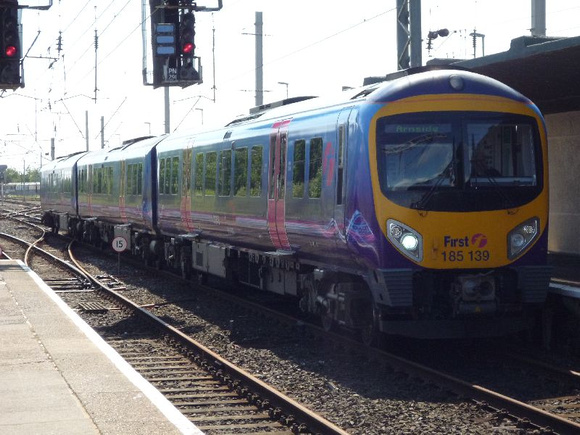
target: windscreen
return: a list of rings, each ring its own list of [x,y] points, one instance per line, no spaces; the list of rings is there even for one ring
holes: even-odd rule
[[[486,210],[515,207],[528,202],[540,193],[541,187],[541,155],[538,129],[534,118],[519,115],[479,112],[430,112],[398,115],[379,119],[377,123],[377,166],[381,188],[384,195],[398,204],[413,208],[429,210]]]

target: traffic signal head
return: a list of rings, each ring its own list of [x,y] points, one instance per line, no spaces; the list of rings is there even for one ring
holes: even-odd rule
[[[179,40],[180,54],[187,58],[194,58],[195,44],[194,38],[195,36],[195,15],[191,12],[187,12],[182,14],[180,20],[180,31]]]
[[[20,66],[21,48],[19,30],[17,2],[12,5],[0,7],[0,88],[15,88],[20,86]]]

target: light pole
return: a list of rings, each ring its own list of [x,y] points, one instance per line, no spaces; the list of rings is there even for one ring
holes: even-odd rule
[[[286,99],[288,99],[289,95],[289,84],[286,82],[278,82],[278,84],[283,85],[286,87]]]
[[[200,111],[201,113],[201,125],[204,125],[204,109],[202,108],[195,108],[196,111]]]

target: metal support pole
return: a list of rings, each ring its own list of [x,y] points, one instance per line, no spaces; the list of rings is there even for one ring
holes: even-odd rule
[[[531,35],[535,37],[546,37],[546,0],[532,0],[531,9]]]
[[[421,28],[421,0],[410,0],[409,10],[410,14],[410,49],[411,53],[410,58],[410,67],[418,67],[422,66],[422,51]]]
[[[85,111],[85,119],[86,137],[86,151],[89,151],[89,112],[87,111]]]
[[[101,149],[104,149],[105,145],[104,132],[104,116],[101,116]]]
[[[256,54],[256,86],[255,105],[259,106],[263,104],[263,29],[262,12],[256,12],[255,15],[256,19],[255,28],[256,40],[255,38]]]
[[[170,133],[170,103],[169,86],[165,86],[164,89],[164,96],[165,118],[165,133]]]

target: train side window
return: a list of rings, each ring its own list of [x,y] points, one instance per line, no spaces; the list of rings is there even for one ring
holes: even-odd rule
[[[178,192],[178,186],[179,164],[179,157],[173,157],[171,160],[171,192],[169,193],[176,195]]]
[[[78,169],[78,180],[77,178],[78,189],[79,193],[84,193],[84,178],[83,173],[84,175],[84,169],[80,169],[79,171]]]
[[[304,198],[305,173],[305,158],[306,140],[298,140],[294,142],[293,165],[293,175],[292,198]]]
[[[217,171],[217,152],[209,152],[206,154],[205,177],[205,196],[214,196],[215,194],[216,179]]]
[[[103,190],[102,188],[103,184],[103,168],[97,168],[97,184],[96,193],[101,194]]]
[[[142,164],[141,163],[137,164],[132,164],[128,165],[127,176],[127,193],[130,195],[137,195],[142,193],[142,183],[141,179],[142,173]]]
[[[263,151],[263,146],[254,146],[251,150],[250,185],[250,196],[255,197],[260,197],[262,193],[262,173]]]
[[[160,162],[159,169],[159,193],[162,194],[164,193],[165,177],[165,159],[160,159],[159,164]]]
[[[127,194],[130,195],[134,194],[133,189],[133,170],[134,166],[133,164],[129,164],[128,166],[127,164],[127,172],[126,176],[127,182]]]
[[[308,177],[309,181],[308,186],[308,196],[311,198],[321,198],[322,182],[322,138],[315,138],[310,140],[309,163],[309,172]]]
[[[167,158],[165,161],[165,172],[164,183],[164,187],[163,189],[165,194],[169,194],[170,192],[171,180],[171,158]]]
[[[244,148],[235,149],[234,162],[234,196],[244,197],[247,196],[248,170],[248,148]]]
[[[276,152],[276,138],[275,134],[270,136],[269,157],[269,163],[268,167],[269,169],[269,173],[268,177],[269,183],[268,193],[269,199],[275,199],[276,181],[276,168],[275,164]]]
[[[232,154],[231,150],[224,150],[220,152],[220,174],[218,182],[218,190],[220,196],[230,196],[231,192],[231,162]]]
[[[103,195],[107,193],[108,183],[107,175],[105,167],[101,167],[99,171],[100,175],[100,191],[99,193],[103,194]]]
[[[339,128],[338,147],[339,145],[338,154],[338,162],[337,185],[337,190],[336,201],[337,205],[343,204],[343,185],[344,163],[344,152],[346,141],[346,130],[345,125],[340,125]]]
[[[142,193],[142,186],[143,168],[143,164],[141,163],[139,163],[135,166],[137,166],[137,192],[135,192],[139,195],[143,194]]]
[[[107,172],[108,172],[109,185],[108,192],[107,192],[110,196],[113,192],[114,179],[113,172],[113,168],[111,167],[109,167]]]
[[[285,186],[286,178],[286,168],[287,146],[287,132],[282,132],[280,135],[280,157],[278,177],[279,182],[278,190],[279,188],[278,197],[280,199],[285,199],[286,184]]]
[[[203,182],[204,176],[203,178],[204,162],[204,153],[196,153],[195,158],[195,188],[194,186],[196,196],[203,196]]]
[[[94,194],[96,193],[97,185],[97,172],[96,168],[92,167],[90,170],[91,174],[90,175],[90,185],[91,193]]]

